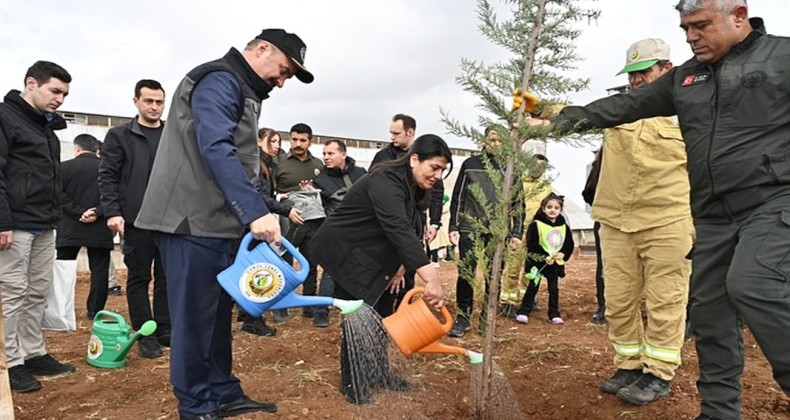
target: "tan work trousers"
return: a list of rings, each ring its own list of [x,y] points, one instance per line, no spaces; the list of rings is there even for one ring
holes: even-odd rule
[[[26,359],[46,354],[45,345],[41,325],[53,276],[53,266],[55,258],[55,247],[54,230],[48,229],[37,235],[21,230],[14,230],[12,248],[0,252],[0,290],[2,294],[2,306],[4,321],[6,361],[9,368],[23,364]]]
[[[500,299],[500,304],[508,304],[517,307],[521,305],[522,298],[526,291],[527,283],[523,278],[524,272],[524,264],[527,252],[524,242],[522,242],[517,249],[509,251],[506,255],[506,261],[505,268],[501,276]]]
[[[666,225],[633,233],[626,233],[602,223],[600,233],[604,265],[606,317],[609,323],[609,339],[615,351],[614,364],[617,369],[639,369],[665,380],[671,380],[681,362],[680,353],[683,341],[691,266],[690,261],[685,258],[693,245],[693,224],[690,217]],[[643,295],[646,303],[647,319],[645,324],[640,309]]]

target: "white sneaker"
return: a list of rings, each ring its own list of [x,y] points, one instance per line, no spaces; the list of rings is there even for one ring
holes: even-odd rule
[[[520,323],[527,324],[529,319],[527,315],[520,314],[516,316],[516,321]]]
[[[551,324],[556,325],[560,325],[564,324],[564,320],[562,318],[558,317],[555,317],[550,320],[550,322]]]
[[[441,266],[439,262],[432,262],[432,267],[436,268],[440,268]]]

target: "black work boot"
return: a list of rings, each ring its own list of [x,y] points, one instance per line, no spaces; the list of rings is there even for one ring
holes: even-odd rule
[[[620,389],[637,381],[642,375],[642,369],[629,370],[623,369],[618,369],[611,378],[608,379],[601,383],[600,387],[600,391],[611,394],[617,394]]]
[[[649,373],[645,373],[635,382],[620,389],[616,394],[618,398],[633,405],[643,406],[669,394],[671,387],[671,383],[655,376]]]
[[[598,325],[603,325],[604,324],[606,320],[605,315],[605,306],[599,306],[596,312],[591,319],[591,323]]]

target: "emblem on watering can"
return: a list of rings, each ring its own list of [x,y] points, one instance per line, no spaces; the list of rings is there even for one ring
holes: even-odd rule
[[[244,297],[249,300],[256,303],[262,303],[270,301],[279,295],[285,288],[285,280],[283,272],[277,267],[271,263],[262,262],[255,263],[246,268],[240,277],[239,282],[239,287]]]
[[[93,360],[97,359],[101,355],[103,351],[103,345],[100,339],[97,336],[93,335],[90,338],[88,345],[88,350],[87,355],[88,359]]]

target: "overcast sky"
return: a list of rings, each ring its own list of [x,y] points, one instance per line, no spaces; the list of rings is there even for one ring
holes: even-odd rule
[[[280,27],[297,34],[307,43],[306,66],[315,74],[315,82],[305,86],[293,78],[263,103],[261,125],[287,131],[297,121],[311,125],[315,133],[369,139],[388,139],[389,118],[400,111],[414,116],[418,122],[418,134],[431,133],[442,135],[454,147],[474,147],[470,141],[449,136],[440,121],[440,106],[463,122],[476,123],[475,98],[463,92],[455,82],[461,57],[494,63],[508,56],[479,34],[475,0],[292,0],[288,1],[214,0],[176,0],[156,2],[77,0],[67,2],[52,0],[1,0],[0,5],[0,90],[22,89],[25,70],[39,58],[59,63],[72,74],[71,92],[61,110],[132,116],[136,111],[132,103],[134,83],[141,78],[158,79],[170,94],[183,76],[196,65],[222,56],[231,46],[241,48],[265,27]],[[678,65],[692,56],[681,31],[673,0],[601,0],[588,3],[602,12],[599,20],[581,25],[584,32],[577,42],[579,54],[585,58],[575,76],[592,78],[589,90],[568,98],[571,103],[584,104],[605,95],[605,89],[627,83],[626,76],[614,76],[624,65],[626,48],[634,41],[649,37],[661,37],[671,45],[673,61]],[[556,187],[578,204],[591,148],[576,148],[565,145],[548,146]],[[764,17],[768,31],[778,35],[790,34],[790,22],[780,0],[750,1],[750,15]],[[493,1],[505,16],[509,6]]]

